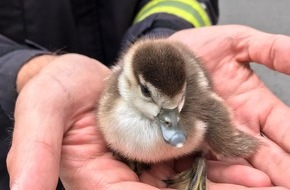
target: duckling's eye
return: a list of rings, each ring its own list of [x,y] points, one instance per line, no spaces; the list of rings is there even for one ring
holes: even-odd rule
[[[151,96],[150,92],[146,86],[141,84],[141,90],[142,94],[146,97],[150,97]]]

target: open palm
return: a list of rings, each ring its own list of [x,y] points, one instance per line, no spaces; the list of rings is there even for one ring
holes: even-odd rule
[[[289,154],[290,150],[290,123],[287,121],[290,116],[290,109],[286,106],[276,97],[269,90],[249,67],[249,62],[256,62],[283,73],[290,74],[290,61],[289,57],[290,45],[290,38],[282,35],[273,35],[265,33],[243,26],[231,25],[233,26],[219,26],[182,31],[174,34],[171,38],[182,42],[189,46],[203,62],[213,79],[214,87],[216,91],[226,102],[232,110],[235,121],[238,127],[251,133],[257,137],[263,142],[258,152],[250,159],[250,163],[256,168],[264,172],[270,177],[271,181],[274,185],[290,188],[290,184],[289,180],[290,172],[289,166],[290,162],[290,158]],[[237,175],[238,180],[243,181],[244,175]]]

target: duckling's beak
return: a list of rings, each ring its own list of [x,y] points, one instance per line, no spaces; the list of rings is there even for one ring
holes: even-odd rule
[[[164,141],[174,147],[181,148],[184,144],[187,138],[186,135],[185,131],[181,128],[180,129],[179,120],[180,120],[178,108],[172,109],[168,109],[162,108],[160,112],[157,116],[157,118],[161,131]]]

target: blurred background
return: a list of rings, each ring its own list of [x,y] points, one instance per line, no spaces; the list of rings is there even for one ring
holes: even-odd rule
[[[220,17],[219,24],[240,24],[249,26],[266,32],[278,34],[290,35],[290,0],[219,0],[220,12]],[[290,76],[285,75],[271,70],[261,65],[251,63],[251,67],[255,70],[258,75],[271,90],[275,94],[285,103],[290,107]],[[290,58],[290,51],[289,53],[289,60]]]

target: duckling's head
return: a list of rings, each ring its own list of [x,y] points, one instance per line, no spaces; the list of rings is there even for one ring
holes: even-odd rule
[[[154,40],[141,40],[137,42],[125,53],[121,62],[123,62],[123,71],[120,76],[118,86],[120,94],[132,109],[134,109],[145,117],[153,121],[157,121],[160,126],[164,140],[173,146],[180,147],[182,146],[186,139],[186,134],[179,126],[179,115],[184,103],[186,88],[186,61],[180,50],[169,42],[164,40]]]

